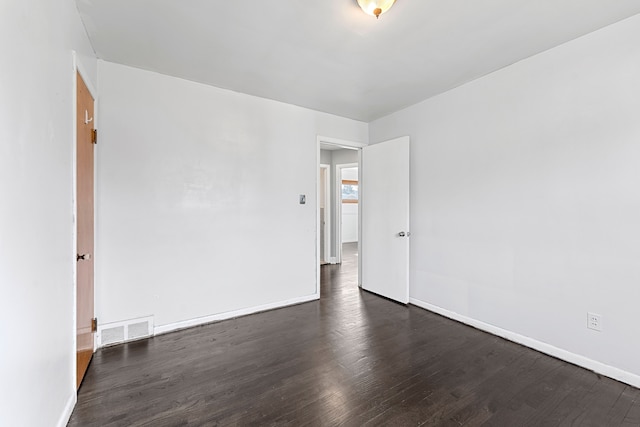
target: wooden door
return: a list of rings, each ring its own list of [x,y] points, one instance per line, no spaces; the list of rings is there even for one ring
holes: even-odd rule
[[[409,136],[396,139],[368,146],[363,149],[361,198],[362,218],[361,254],[362,266],[362,288],[404,304],[409,303],[409,195]]]
[[[93,326],[94,308],[94,291],[93,287],[94,273],[94,148],[93,140],[94,118],[94,100],[82,78],[78,72],[77,77],[77,261],[76,265],[77,279],[77,385],[79,388],[92,356],[94,347],[94,330]]]

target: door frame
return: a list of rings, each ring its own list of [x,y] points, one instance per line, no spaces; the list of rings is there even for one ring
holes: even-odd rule
[[[330,178],[331,168],[331,164],[320,164],[320,169],[325,170],[325,178],[323,183],[320,177],[319,179],[320,187],[324,185],[325,189],[324,206],[325,204],[324,218],[320,218],[320,221],[324,220],[325,225],[324,230],[324,236],[319,236],[320,239],[323,239],[325,248],[324,259],[319,259],[326,264],[330,263],[331,257],[331,216],[330,214],[332,209],[331,196],[331,182]],[[318,208],[320,205],[320,189],[318,191]]]
[[[77,262],[76,258],[77,250],[77,196],[77,125],[76,121],[77,117],[77,74],[81,76],[86,86],[94,100],[94,129],[97,129],[98,103],[98,93],[91,80],[89,72],[76,52],[72,50],[72,60],[73,64],[72,79],[72,118],[73,116],[72,147],[72,225],[71,229],[72,243],[71,263],[73,274],[73,312],[72,335],[73,336],[71,354],[73,355],[72,360],[72,382],[76,390],[77,378],[76,354],[77,348],[76,330],[77,320]],[[95,207],[96,184],[95,176],[97,175],[95,150],[94,153],[94,207]],[[94,250],[92,255],[94,259],[94,270],[95,268],[95,240],[96,210],[94,209]],[[98,339],[97,332],[94,341],[94,353],[97,348]],[[94,318],[95,314],[95,290],[94,292]]]
[[[321,144],[326,144],[350,148],[358,150],[358,163],[361,164],[362,154],[362,148],[369,144],[359,142],[323,136],[318,135],[316,143],[316,295],[320,298],[320,212],[319,208],[320,186]],[[358,261],[358,286],[361,286],[361,275],[362,277],[361,264],[362,258],[359,254]],[[359,229],[359,236],[361,235],[361,228],[362,209],[359,209],[358,225]],[[361,177],[361,168],[359,168],[359,182]],[[358,250],[360,250],[360,237],[358,244]]]

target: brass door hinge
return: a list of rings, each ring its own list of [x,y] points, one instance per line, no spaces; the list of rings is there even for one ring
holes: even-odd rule
[[[93,144],[97,144],[97,137],[98,139],[97,133],[97,129],[92,129],[92,132],[91,141]]]
[[[91,321],[91,331],[93,332],[97,332],[97,328],[98,324],[97,318],[93,318]]]

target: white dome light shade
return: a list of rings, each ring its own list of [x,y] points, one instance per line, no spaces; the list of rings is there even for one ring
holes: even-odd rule
[[[396,0],[358,0],[359,5],[365,13],[378,18],[380,14],[384,13],[389,10]]]

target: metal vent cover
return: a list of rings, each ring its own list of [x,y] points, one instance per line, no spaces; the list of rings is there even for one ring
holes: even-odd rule
[[[153,317],[139,318],[99,325],[97,336],[98,347],[102,347],[114,345],[126,342],[150,337],[154,335],[154,324]]]

